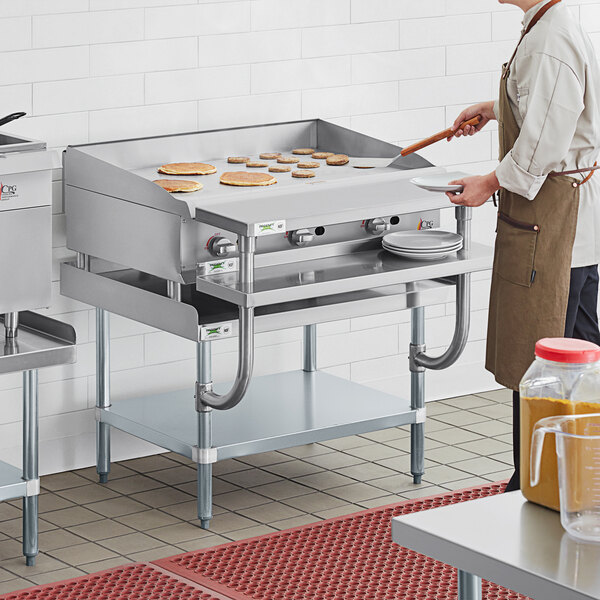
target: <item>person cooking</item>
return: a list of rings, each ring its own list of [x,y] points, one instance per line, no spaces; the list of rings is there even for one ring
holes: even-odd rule
[[[600,174],[593,171],[600,149],[600,70],[592,42],[562,0],[498,0],[503,4],[512,4],[525,11],[522,36],[512,57],[503,69],[498,100],[474,105],[462,111],[452,127],[456,137],[476,134],[491,120],[498,120],[500,144],[500,163],[494,172],[453,182],[465,187],[459,195],[447,194],[455,205],[479,207],[500,189],[488,326],[486,368],[494,374],[497,382],[513,390],[513,435],[515,472],[507,487],[507,491],[519,489],[519,451],[520,445],[519,382],[533,359],[535,342],[544,337],[573,337],[600,343],[597,312],[598,288],[598,265],[600,254]],[[459,130],[459,123],[481,114],[480,124]]]

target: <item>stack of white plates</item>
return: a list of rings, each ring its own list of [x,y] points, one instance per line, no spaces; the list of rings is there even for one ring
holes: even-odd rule
[[[423,230],[419,231],[403,231],[391,233],[384,236],[382,240],[382,245],[384,249],[396,255],[411,259],[424,260],[438,260],[446,258],[448,255],[461,249],[463,244],[462,236],[451,232],[436,230]]]

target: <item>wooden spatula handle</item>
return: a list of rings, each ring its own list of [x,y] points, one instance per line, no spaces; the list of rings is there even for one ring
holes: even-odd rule
[[[457,133],[451,128],[449,128],[403,149],[400,153],[403,157],[418,151],[432,144],[447,138]],[[482,119],[481,115],[478,115],[468,120],[463,122],[459,125],[459,129],[463,129],[469,125],[475,126],[479,124]]]

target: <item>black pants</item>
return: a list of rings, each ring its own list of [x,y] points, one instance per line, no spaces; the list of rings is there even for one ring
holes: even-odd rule
[[[598,271],[598,265],[583,267],[571,269],[570,288],[565,329],[565,337],[587,340],[600,345],[600,335],[597,312],[599,278]],[[506,492],[520,489],[520,399],[519,392],[513,392],[513,452],[515,471],[507,486]]]

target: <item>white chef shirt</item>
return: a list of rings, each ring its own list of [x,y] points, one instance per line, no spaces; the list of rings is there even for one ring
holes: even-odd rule
[[[512,64],[508,81],[508,96],[513,113],[521,130],[513,148],[501,162],[495,171],[501,187],[530,199],[534,199],[549,173],[587,167],[591,167],[598,158],[600,150],[600,68],[592,43],[565,3],[561,2],[549,10],[523,39]],[[578,267],[596,264],[600,261],[600,169],[586,184],[580,187],[580,205],[571,267]],[[524,30],[539,10],[551,0],[544,0],[525,13],[523,24]],[[494,109],[498,116],[497,102]]]

